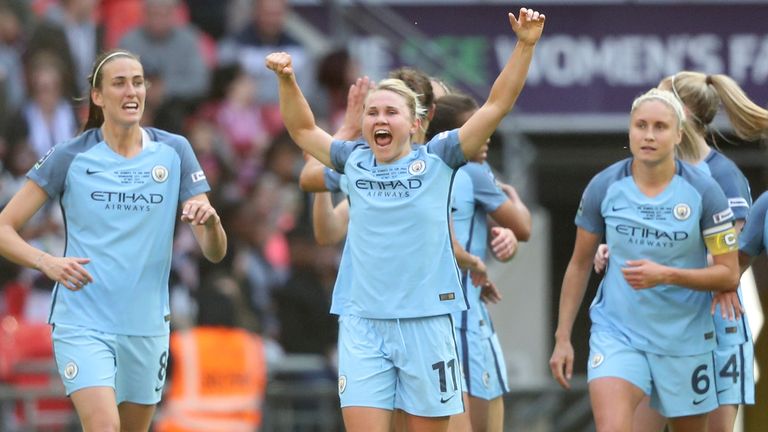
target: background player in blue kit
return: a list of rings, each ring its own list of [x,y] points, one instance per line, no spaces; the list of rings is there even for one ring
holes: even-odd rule
[[[453,317],[465,385],[464,391],[468,396],[469,408],[468,413],[472,431],[479,432],[492,431],[499,432],[503,431],[504,417],[503,395],[509,391],[506,366],[502,350],[489,313],[482,298],[483,290],[493,290],[492,281],[485,285],[472,283],[469,273],[465,272],[462,279],[469,304],[468,310],[454,313]],[[510,186],[499,184],[486,161],[488,148],[486,143],[480,153],[457,171],[452,192],[452,219],[455,237],[459,245],[457,249],[463,248],[476,259],[485,259],[487,255],[489,215],[502,226],[494,226],[491,230],[510,229],[522,242],[529,239],[531,228],[530,212]],[[427,133],[428,140],[440,131],[458,128],[477,110],[478,105],[471,97],[459,94],[450,94],[438,99],[433,120]],[[459,416],[452,417],[449,430],[467,430]]]
[[[711,291],[733,291],[739,282],[733,214],[722,191],[711,177],[697,168],[675,159],[675,148],[682,139],[682,128],[685,117],[682,104],[671,92],[654,89],[634,100],[630,117],[629,144],[632,157],[614,164],[596,175],[585,190],[576,216],[577,232],[574,250],[563,280],[558,323],[550,366],[554,379],[568,389],[573,367],[573,348],[570,341],[572,327],[585,292],[594,255],[603,235],[611,253],[604,278],[590,308],[591,328],[588,374],[590,395],[597,430],[632,430],[633,414],[645,395],[651,395],[651,406],[667,417],[676,431],[700,431],[706,429],[707,413],[718,407],[712,351],[716,348],[714,325],[710,315]],[[711,253],[713,263],[707,266],[707,252]]]
[[[343,186],[350,198],[349,232],[334,293],[332,312],[340,315],[339,357],[339,389],[345,425],[349,431],[386,431],[390,428],[392,410],[399,407],[408,413],[408,430],[445,431],[449,416],[463,411],[456,352],[450,313],[464,309],[466,305],[450,243],[448,200],[454,170],[476,153],[512,107],[523,86],[534,48],[543,28],[544,16],[523,7],[518,20],[509,13],[510,23],[518,38],[515,50],[492,87],[488,101],[460,129],[441,134],[425,146],[411,149],[411,136],[419,126],[416,116],[420,109],[416,94],[400,80],[385,80],[367,97],[362,124],[363,142],[335,141],[315,124],[314,117],[295,80],[289,54],[271,53],[265,62],[278,76],[281,109],[287,128],[298,145],[327,166],[332,166],[348,176]]]
[[[112,51],[97,57],[88,81],[91,86],[89,116],[82,134],[51,149],[28,173],[28,180],[0,215],[0,254],[13,262],[40,270],[56,283],[49,322],[53,325],[54,351],[59,372],[80,418],[84,430],[148,430],[156,404],[160,400],[168,357],[169,318],[168,289],[172,242],[178,206],[182,203],[181,221],[189,223],[206,259],[218,263],[226,254],[227,240],[218,215],[205,196],[209,186],[186,138],[139,125],[144,110],[146,83],[141,62],[128,51]],[[50,256],[28,244],[17,233],[48,199],[60,200],[66,224],[67,246],[63,257]]]
[[[736,231],[740,232],[752,202],[751,194],[748,182],[741,170],[721,152],[709,146],[707,141],[712,123],[721,105],[730,120],[736,135],[745,140],[759,140],[768,128],[768,112],[751,101],[733,79],[721,74],[711,75],[690,71],[682,71],[662,80],[657,88],[672,91],[683,104],[687,113],[683,137],[678,149],[679,158],[696,166],[712,176],[725,193],[734,216]],[[715,297],[713,316],[715,323],[718,348],[715,354],[716,378],[719,407],[709,415],[709,432],[732,431],[739,404],[754,404],[753,344],[746,317],[741,314],[741,289],[734,292],[719,293]],[[634,430],[641,432],[663,431],[665,419],[649,407],[647,397],[636,411]],[[595,258],[595,269],[599,274],[605,266],[607,248],[602,244]]]

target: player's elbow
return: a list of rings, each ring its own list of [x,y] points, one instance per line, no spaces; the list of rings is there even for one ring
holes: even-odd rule
[[[526,242],[530,239],[531,233],[532,228],[530,224],[527,225],[522,227],[514,231],[516,237],[518,241],[522,242]]]

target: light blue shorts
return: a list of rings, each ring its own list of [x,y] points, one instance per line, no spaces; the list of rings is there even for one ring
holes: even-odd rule
[[[755,404],[754,357],[754,348],[751,340],[740,345],[722,347],[718,346],[715,352],[716,380],[717,398],[720,405]]]
[[[99,386],[112,387],[115,391],[118,404],[125,401],[150,405],[159,403],[165,381],[168,356],[169,336],[131,336],[106,333],[86,328],[56,324],[53,329],[52,337],[56,364],[68,395],[83,388]]]
[[[688,356],[672,356],[660,355],[635,349],[621,336],[606,332],[592,332],[590,338],[590,355],[588,365],[588,380],[606,377],[615,377],[623,379],[638,387],[650,397],[651,406],[664,416],[670,418],[708,413],[718,407],[715,385],[715,372],[713,354],[709,352],[704,354]]]
[[[397,408],[413,415],[429,417],[447,416],[464,412],[460,372],[452,321],[449,315],[408,319],[369,319],[348,315],[339,317],[339,340],[338,344],[339,366],[339,392],[341,407],[356,406],[372,407],[391,410]]]
[[[502,350],[496,333],[484,338],[476,333],[456,328],[457,342],[463,375],[465,392],[474,397],[487,400],[492,400],[502,396],[509,391],[509,387],[506,366]]]

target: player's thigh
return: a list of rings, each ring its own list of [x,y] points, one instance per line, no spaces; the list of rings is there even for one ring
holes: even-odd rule
[[[667,419],[650,406],[650,396],[646,395],[636,409],[633,418],[633,432],[664,432],[667,423]]]
[[[632,425],[633,414],[643,397],[651,392],[652,387],[651,374],[645,354],[631,346],[623,337],[609,332],[593,331],[590,336],[590,355],[588,363],[588,377],[590,398],[596,423],[599,430],[629,430]]]
[[[155,411],[155,405],[138,404],[130,402],[124,402],[118,405],[118,409],[120,417],[121,432],[145,432],[149,430]]]
[[[346,432],[390,432],[390,425],[392,417],[392,411],[378,408],[355,406],[347,406],[342,408],[342,415]]]
[[[470,398],[468,393],[464,392],[462,396],[464,401],[465,411],[461,413],[450,416],[449,424],[448,428],[448,432],[462,432],[473,431],[470,415],[471,411]]]
[[[113,387],[99,386],[79,389],[70,394],[71,399],[80,420],[83,429],[87,431],[94,430],[116,430],[120,425],[120,421]]]

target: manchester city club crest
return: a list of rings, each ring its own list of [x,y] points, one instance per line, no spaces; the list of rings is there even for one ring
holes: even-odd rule
[[[675,206],[673,212],[674,217],[678,220],[683,221],[689,218],[691,214],[691,207],[684,203],[680,203]]]
[[[151,173],[153,180],[158,183],[161,183],[167,180],[168,176],[168,169],[162,165],[158,165],[153,167]]]
[[[338,390],[339,394],[342,394],[345,390],[347,382],[346,376],[344,375],[340,375],[338,381]]]
[[[408,170],[409,174],[414,175],[418,175],[423,173],[426,169],[426,163],[424,160],[418,159],[410,163]]]
[[[590,364],[591,367],[594,368],[598,367],[603,362],[604,358],[603,354],[597,353],[592,357]]]
[[[68,380],[73,380],[77,375],[79,370],[77,364],[73,362],[68,362],[70,363],[67,363],[64,369],[64,377]]]

